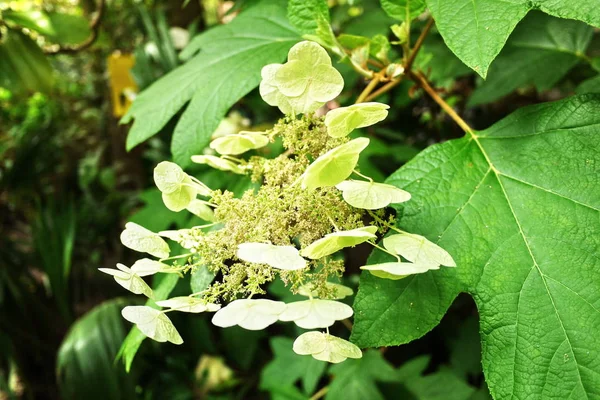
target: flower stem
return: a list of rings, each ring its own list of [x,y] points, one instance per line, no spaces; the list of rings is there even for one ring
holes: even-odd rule
[[[445,100],[441,98],[422,73],[418,72],[414,73],[410,72],[409,76],[427,92],[432,98],[466,133],[472,134],[473,130],[454,110]]]
[[[356,104],[358,104],[364,102],[367,97],[373,90],[377,85],[379,82],[381,78],[380,74],[375,74],[373,78],[360,94],[355,103]]]

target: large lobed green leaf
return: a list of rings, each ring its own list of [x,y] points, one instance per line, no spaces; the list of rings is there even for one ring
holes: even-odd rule
[[[123,119],[124,124],[135,118],[127,139],[127,148],[131,149],[155,134],[190,100],[190,103],[176,125],[171,145],[171,149],[176,162],[183,166],[190,164],[190,156],[199,153],[209,143],[211,135],[229,108],[260,83],[260,70],[266,64],[280,62],[285,58],[289,49],[300,40],[299,35],[287,21],[285,7],[281,1],[268,1],[262,0],[243,12],[230,23],[210,30],[194,38],[182,53],[184,59],[199,51],[194,57],[156,82],[139,95]]]
[[[500,51],[518,22],[532,9],[538,9],[556,17],[580,20],[594,26],[600,26],[600,8],[596,2],[587,0],[473,0],[426,0],[440,32],[449,48],[466,64],[485,78],[491,63]]]
[[[425,235],[450,252],[457,263],[457,267],[415,275],[399,281],[388,281],[363,272],[355,306],[355,322],[352,340],[360,346],[385,346],[406,343],[423,335],[438,323],[458,293],[467,292],[473,296],[479,309],[484,371],[493,396],[497,399],[517,398],[600,399],[600,224],[600,96],[584,95],[557,102],[524,108],[488,129],[463,138],[430,147],[390,177],[387,181],[412,193],[412,200],[398,207],[401,229]]]
[[[510,37],[505,47],[491,65],[487,79],[477,88],[469,99],[469,105],[474,105],[494,101],[518,88],[532,83],[538,91],[549,90],[575,65],[581,60],[592,37],[593,29],[585,23],[553,17],[540,12],[531,12],[517,27]]]

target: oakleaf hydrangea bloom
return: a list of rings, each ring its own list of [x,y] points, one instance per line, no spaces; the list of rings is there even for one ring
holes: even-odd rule
[[[333,67],[328,53],[318,44],[305,41],[290,48],[287,63],[266,65],[261,72],[260,95],[287,115],[265,132],[243,131],[250,128],[250,121],[233,115],[218,128],[206,153],[192,156],[192,161],[223,171],[248,176],[254,185],[240,195],[227,190],[213,190],[174,163],[161,161],[154,170],[154,180],[167,208],[177,212],[186,210],[209,223],[202,225],[156,233],[130,222],[121,235],[121,242],[129,248],[155,256],[160,260],[144,258],[135,262],[131,268],[118,264],[116,269],[101,269],[129,291],[150,297],[154,294],[142,277],[160,273],[184,274],[198,272],[193,294],[156,301],[161,310],[146,306],[125,307],[122,312],[124,318],[136,324],[142,333],[155,340],[180,344],[183,340],[166,314],[173,311],[191,313],[215,312],[211,321],[218,327],[238,326],[250,330],[264,329],[278,321],[294,322],[298,327],[308,329],[327,328],[327,332],[307,332],[298,337],[293,346],[295,352],[333,363],[362,356],[360,349],[346,340],[330,335],[328,326],[353,316],[353,308],[337,300],[354,294],[351,288],[329,281],[338,278],[344,273],[344,259],[333,255],[342,249],[368,243],[396,258],[397,262],[377,264],[361,267],[377,277],[395,279],[455,264],[449,254],[422,236],[405,233],[396,228],[394,218],[387,219],[384,207],[409,200],[410,194],[394,186],[376,182],[356,170],[361,153],[369,144],[369,139],[361,137],[352,140],[347,137],[355,129],[372,125],[386,118],[389,106],[379,103],[361,103],[332,110],[324,118],[313,112],[339,95],[343,87],[342,77]],[[290,303],[251,297],[266,293],[265,286],[276,279],[307,299]],[[284,153],[267,156],[244,154],[277,141],[283,145]],[[176,242],[187,251],[170,255],[170,248],[164,238]],[[391,230],[399,232],[385,237],[382,248],[375,242]],[[367,181],[349,179],[353,174]]]

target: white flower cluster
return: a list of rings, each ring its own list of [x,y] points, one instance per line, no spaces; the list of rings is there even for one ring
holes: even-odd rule
[[[327,329],[325,333],[318,331],[306,332],[297,338],[293,346],[294,352],[334,363],[361,356],[361,350],[350,342],[329,334],[328,328],[337,321],[353,317],[353,308],[338,300],[354,294],[351,288],[328,282],[327,288],[332,298],[319,298],[309,282],[297,291],[308,299],[289,303],[265,299],[248,298],[235,300],[224,306],[207,302],[202,296],[203,292],[156,302],[161,310],[146,306],[127,306],[122,311],[123,317],[134,324],[147,336],[157,341],[181,344],[183,340],[166,314],[173,311],[192,313],[215,312],[211,322],[218,327],[238,326],[250,330],[264,329],[278,321],[291,322],[304,329]],[[404,232],[390,226],[398,232],[385,238],[382,247],[376,245],[378,226],[365,226],[350,230],[335,230],[300,250],[293,246],[278,246],[270,243],[250,242],[237,245],[236,259],[247,263],[265,265],[281,271],[301,271],[308,268],[309,261],[329,256],[343,249],[366,242],[396,257],[398,261],[360,267],[377,276],[389,279],[400,279],[411,274],[421,273],[444,266],[455,267],[451,255],[422,236]],[[333,67],[325,50],[314,42],[300,42],[290,50],[287,63],[267,65],[263,70],[260,92],[266,102],[279,108],[285,114],[309,113],[336,97],[343,89],[343,78]],[[375,182],[355,171],[360,154],[369,144],[369,138],[356,138],[336,147],[316,158],[298,179],[303,188],[310,191],[325,187],[336,187],[346,202],[354,208],[374,210],[410,200],[410,193],[393,186]],[[174,241],[194,252],[193,230],[186,229],[154,233],[134,223],[127,223],[120,240],[128,248],[155,256],[160,260],[140,259],[130,268],[118,263],[116,269],[99,269],[113,277],[118,284],[131,292],[153,298],[153,291],[142,278],[157,273],[180,273],[186,268],[167,265],[170,248],[164,237]],[[187,210],[205,220],[216,223],[210,199],[214,192],[203,183],[186,173],[177,164],[162,162],[154,169],[154,179],[167,208],[173,211]],[[242,131],[235,134],[220,135],[209,146],[222,156],[206,155],[193,156],[192,160],[221,170],[244,174],[249,167],[233,156],[268,145],[270,138],[265,132]],[[329,111],[324,120],[328,135],[335,138],[345,137],[355,129],[372,125],[386,118],[389,106],[379,103],[362,103]],[[368,181],[348,179],[354,172]]]

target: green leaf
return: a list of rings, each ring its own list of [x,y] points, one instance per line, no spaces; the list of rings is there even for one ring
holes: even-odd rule
[[[135,325],[129,332],[122,344],[116,356],[116,360],[122,359],[125,366],[125,370],[129,372],[134,359],[140,346],[146,337]],[[179,281],[179,277],[174,274],[167,274],[163,275],[158,275],[155,279],[153,287],[154,299],[158,301],[166,299]],[[158,308],[155,304],[153,300],[147,300],[146,305]]]
[[[471,74],[472,70],[468,67],[450,51],[439,35],[434,35],[430,33],[419,52],[415,61],[415,66],[419,69],[427,72],[429,80],[434,83],[436,87],[442,87],[449,88],[453,86],[457,78]]]
[[[592,78],[586,80],[582,82],[576,87],[575,92],[578,94],[595,93],[599,93],[600,91],[600,75],[599,75]]]
[[[200,292],[208,288],[210,284],[211,284],[215,277],[215,273],[210,271],[206,266],[200,266],[195,272],[191,274],[190,286],[193,294],[194,293]]]
[[[67,399],[113,400],[135,397],[134,382],[131,376],[120,370],[115,370],[113,360],[125,335],[124,323],[119,312],[125,303],[121,298],[100,304],[87,313],[75,322],[64,339],[58,352],[57,361],[57,379],[62,398]]]
[[[377,387],[376,381],[383,382],[393,382],[397,381],[397,374],[392,367],[383,357],[379,351],[373,350],[369,350],[363,354],[362,359],[352,360],[348,360],[331,368],[330,373],[336,377],[332,382],[325,398],[327,400],[383,400],[384,398]]]
[[[549,16],[540,12],[531,12],[517,27],[510,37],[505,47],[492,64],[487,78],[473,93],[468,102],[471,106],[496,100],[520,87],[531,84],[539,91],[551,89],[571,68],[579,62],[591,39],[593,31],[592,27],[578,21],[566,20]]]
[[[329,23],[330,19],[328,5],[326,0],[289,0],[287,14],[289,22],[303,34],[314,33],[317,28],[317,21],[320,18]]]
[[[425,0],[436,22],[436,26],[450,49],[467,65],[485,78],[491,63],[501,50],[509,36],[519,21],[532,9],[539,9],[546,13],[557,17],[580,20],[594,26],[600,26],[600,9],[592,2],[585,0],[542,0],[535,2],[527,0],[516,0],[512,1],[498,0],[482,0],[478,1],[468,0]]]
[[[166,75],[139,95],[122,121],[126,123],[135,118],[127,139],[127,148],[131,149],[160,131],[165,125],[187,102],[192,100],[178,122],[174,132],[171,147],[175,161],[182,166],[190,165],[190,156],[200,153],[209,142],[212,134],[231,106],[260,83],[260,69],[266,64],[283,61],[289,49],[301,39],[287,21],[285,9],[279,2],[261,1],[236,17],[231,23],[214,28],[195,38],[182,53],[182,57],[188,57],[200,50],[190,61]],[[260,35],[255,34],[258,25],[261,29]]]
[[[425,334],[438,323],[458,293],[467,292],[474,296],[480,315],[484,370],[493,398],[527,397],[544,398],[595,398],[600,392],[600,375],[598,371],[600,344],[597,328],[600,324],[600,233],[599,215],[600,205],[600,149],[598,139],[600,96],[587,95],[521,109],[488,129],[467,137],[430,147],[390,177],[387,182],[410,191],[413,199],[399,207],[401,229],[423,235],[449,252],[458,266],[408,277],[399,281],[382,280],[363,272],[355,305],[355,321],[352,339],[360,346],[385,346],[406,343]],[[377,252],[372,261],[390,259]]]
[[[295,354],[292,349],[293,340],[285,337],[275,337],[270,340],[270,345],[274,354],[273,359],[270,363],[265,366],[261,373],[260,388],[268,391],[271,387],[288,386],[292,386],[299,380],[301,380],[305,395],[311,395],[315,390],[319,381],[327,366],[325,362],[316,360],[311,357],[306,357]]]
[[[48,13],[53,30],[52,34],[48,36],[52,41],[62,45],[75,45],[83,42],[88,39],[91,34],[91,30],[89,26],[89,22],[85,17],[78,15],[58,13]]]
[[[35,42],[28,36],[19,31],[9,30],[3,34],[2,42],[0,40],[0,86],[8,89],[16,93],[20,93],[24,92],[31,93],[39,91],[42,92],[50,92],[54,81],[53,69],[43,52]]]
[[[164,205],[161,192],[157,189],[150,189],[140,193],[139,198],[146,204],[142,208],[130,217],[129,221],[142,225],[152,231],[156,232],[168,229],[173,225],[180,227],[184,225],[188,217],[185,213],[177,213],[169,210]]]
[[[407,380],[405,384],[409,391],[415,395],[420,400],[460,400],[469,399],[471,395],[475,393],[475,389],[455,375],[452,370],[443,370],[415,379]]]
[[[17,11],[9,9],[2,11],[2,19],[10,23],[16,24],[20,27],[29,29],[40,33],[43,35],[51,35],[55,33],[52,23],[47,13],[39,10]]]
[[[424,0],[381,0],[381,5],[384,11],[391,17],[402,21],[406,21],[407,19],[411,20],[415,18],[421,14],[426,8]]]

